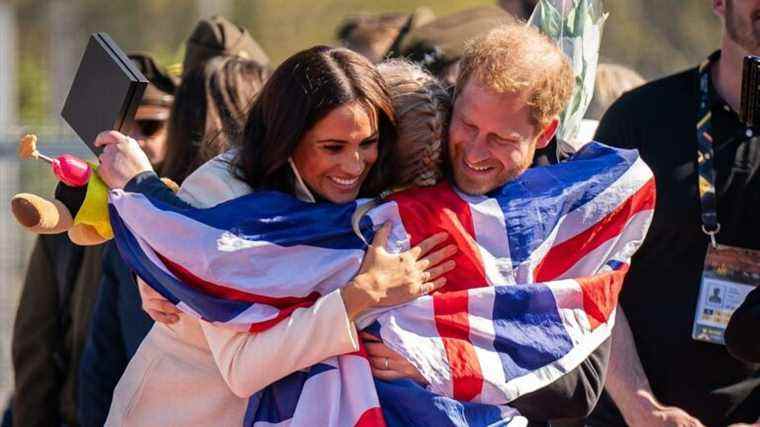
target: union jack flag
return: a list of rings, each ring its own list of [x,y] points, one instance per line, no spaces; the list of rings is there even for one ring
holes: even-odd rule
[[[576,367],[610,335],[617,299],[630,259],[646,235],[654,210],[655,186],[651,172],[634,150],[620,150],[591,142],[563,164],[534,168],[486,196],[468,196],[447,184],[395,193],[381,202],[362,200],[342,205],[305,203],[278,192],[258,192],[206,209],[192,209],[117,190],[110,194],[111,219],[119,249],[127,263],[149,284],[184,311],[219,325],[254,332],[264,330],[346,283],[358,272],[365,248],[380,223],[393,223],[389,251],[405,250],[438,231],[447,231],[458,247],[455,270],[448,273],[445,288],[405,305],[371,313],[358,323],[412,363],[429,382],[427,389],[409,381],[373,383],[367,358],[362,352],[336,357],[282,379],[253,396],[244,423],[253,426],[296,425],[362,426],[373,425],[524,425],[525,421],[508,403],[519,397],[548,385]]]

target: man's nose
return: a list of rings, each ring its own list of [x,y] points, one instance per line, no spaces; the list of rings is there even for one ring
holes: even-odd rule
[[[465,145],[464,150],[465,159],[468,163],[475,164],[481,162],[490,158],[490,151],[487,146],[485,138],[481,138],[479,134],[477,137],[470,141]]]

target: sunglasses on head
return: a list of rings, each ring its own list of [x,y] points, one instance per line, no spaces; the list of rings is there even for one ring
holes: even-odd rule
[[[142,135],[148,138],[152,137],[156,134],[163,128],[165,124],[165,120],[147,119],[135,120],[136,127]]]

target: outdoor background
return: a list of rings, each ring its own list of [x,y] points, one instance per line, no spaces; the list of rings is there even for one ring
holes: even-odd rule
[[[248,28],[276,64],[296,51],[314,44],[335,44],[335,27],[347,16],[363,13],[392,12],[411,12],[417,7],[428,6],[439,16],[477,5],[492,4],[493,1],[465,0],[454,1],[386,0],[15,0],[0,0],[0,411],[4,406],[13,381],[10,360],[11,329],[33,235],[23,232],[9,214],[9,200],[13,194],[26,190],[50,196],[54,187],[49,168],[41,163],[16,161],[15,150],[18,137],[26,131],[41,135],[41,151],[56,154],[65,152],[85,154],[84,147],[61,121],[59,114],[88,37],[91,32],[108,32],[125,51],[146,51],[152,53],[165,65],[181,62],[184,41],[198,19],[219,13]],[[720,36],[720,23],[712,13],[709,0],[605,0],[609,15],[601,47],[601,60],[630,66],[649,79],[657,78],[698,63],[717,47]]]

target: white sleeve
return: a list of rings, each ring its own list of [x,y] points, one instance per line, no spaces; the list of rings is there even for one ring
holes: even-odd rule
[[[229,161],[232,155],[228,152],[218,156],[202,165],[185,179],[177,195],[181,199],[193,206],[199,208],[208,208],[229,200],[251,193],[251,188],[232,173]]]
[[[330,357],[360,350],[355,326],[348,318],[339,289],[318,299],[312,307],[296,309],[290,316],[268,330],[256,334],[235,331],[203,321],[200,322],[215,361],[223,377],[233,393],[242,398],[246,398],[270,384],[296,371],[313,365]]]

